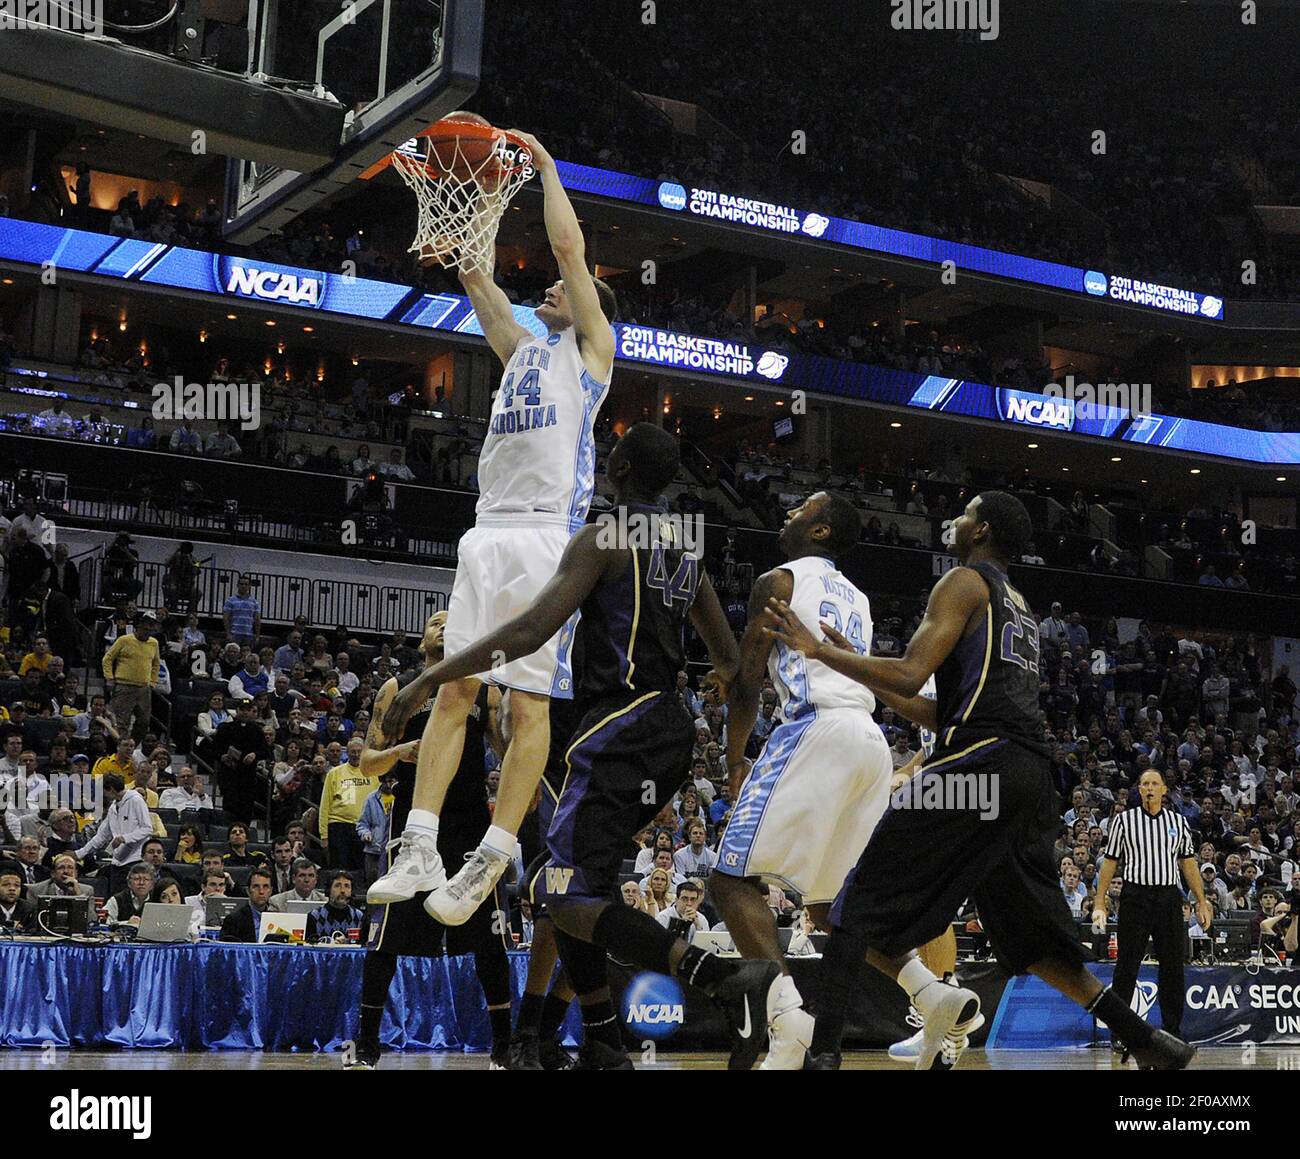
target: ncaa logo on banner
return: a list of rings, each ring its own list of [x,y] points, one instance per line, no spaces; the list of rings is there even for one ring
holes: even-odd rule
[[[624,993],[621,1004],[624,1021],[640,1037],[659,1041],[671,1037],[684,1023],[684,996],[681,986],[676,979],[658,973],[646,972],[635,976]]]
[[[296,271],[279,267],[269,268],[222,256],[220,285],[224,292],[238,296],[313,308],[319,307],[324,297],[323,275],[315,275],[308,271]]]
[[[675,211],[680,211],[686,209],[687,197],[685,188],[679,184],[669,182],[665,182],[660,185],[658,192],[658,201],[663,208]]]
[[[1085,272],[1084,279],[1084,288],[1087,293],[1094,296],[1106,296],[1108,289],[1108,279],[1105,274],[1097,271],[1090,270]]]

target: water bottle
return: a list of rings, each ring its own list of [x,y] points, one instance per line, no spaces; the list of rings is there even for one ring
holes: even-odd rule
[[[1109,938],[1108,951],[1108,958],[1113,961],[1117,958],[1117,934],[1111,933]]]

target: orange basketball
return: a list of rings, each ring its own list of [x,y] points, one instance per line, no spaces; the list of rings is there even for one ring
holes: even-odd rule
[[[481,187],[491,190],[502,178],[502,168],[498,146],[504,135],[481,116],[472,112],[455,111],[433,125],[426,135],[429,166],[461,181],[476,180]]]

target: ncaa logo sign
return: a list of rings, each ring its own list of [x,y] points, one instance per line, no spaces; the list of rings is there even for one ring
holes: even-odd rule
[[[1085,272],[1084,279],[1084,289],[1088,294],[1096,296],[1105,296],[1108,289],[1108,278],[1104,273],[1090,270]]]
[[[640,1037],[658,1041],[671,1037],[684,1023],[684,993],[676,979],[658,973],[646,972],[634,977],[624,993],[621,1004],[624,1022]]]
[[[1211,296],[1207,296],[1203,298],[1200,307],[1200,313],[1204,316],[1212,318],[1219,318],[1222,316],[1224,303],[1221,299]]]
[[[666,182],[660,184],[658,194],[659,203],[663,208],[675,211],[680,211],[686,209],[687,197],[685,188],[679,184]]]
[[[1015,391],[999,390],[997,394],[998,405],[1003,419],[1010,422],[1066,430],[1072,429],[1074,418],[1072,399],[1040,396]]]
[[[225,276],[221,282],[226,293],[273,302],[282,302],[298,306],[319,307],[322,297],[322,278],[281,268],[262,268],[226,259],[223,263]]]

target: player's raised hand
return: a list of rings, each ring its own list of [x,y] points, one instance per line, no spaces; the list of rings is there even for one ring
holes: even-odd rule
[[[762,631],[767,635],[774,637],[784,643],[793,650],[801,652],[810,657],[814,657],[822,644],[803,623],[786,602],[772,597],[763,611]]]
[[[549,153],[533,135],[524,131],[512,128],[509,133],[518,138],[526,145],[531,155],[531,163],[534,169],[541,173],[554,166],[554,159]]]

